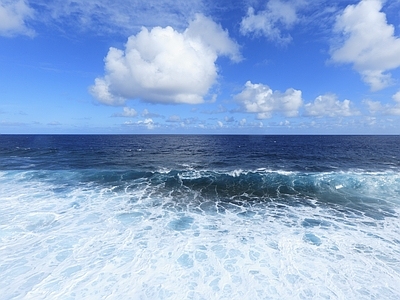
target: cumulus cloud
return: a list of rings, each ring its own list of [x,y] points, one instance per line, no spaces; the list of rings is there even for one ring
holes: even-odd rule
[[[334,117],[341,116],[345,117],[350,116],[357,115],[359,112],[353,108],[350,100],[339,101],[336,95],[332,94],[327,94],[325,95],[321,95],[316,98],[313,103],[307,103],[305,106],[305,115],[309,116],[320,117],[325,116]]]
[[[147,129],[151,130],[155,128],[155,124],[153,120],[150,118],[148,118],[143,121],[139,121],[138,124],[142,124],[147,127]]]
[[[247,34],[252,33],[265,36],[272,41],[275,41],[279,43],[285,44],[291,41],[291,36],[289,35],[284,36],[282,33],[282,29],[287,29],[293,26],[299,19],[296,12],[297,6],[293,3],[285,2],[278,0],[272,0],[267,3],[266,9],[256,13],[253,7],[248,8],[247,14],[241,21],[240,29],[242,34]]]
[[[298,115],[298,112],[303,103],[302,97],[302,93],[300,90],[296,90],[292,88],[287,89],[284,93],[278,91],[274,91],[266,85],[260,84],[254,84],[249,81],[245,83],[243,91],[234,97],[237,102],[239,102],[246,112],[251,113],[256,113],[258,118],[261,119],[270,118],[274,112],[278,112],[288,117],[293,117]]]
[[[202,103],[209,90],[216,81],[218,70],[215,62],[219,56],[227,56],[234,61],[239,61],[241,58],[237,44],[229,38],[228,32],[222,29],[222,27],[203,15],[198,14],[185,31],[181,33],[170,27],[156,27],[150,30],[144,28],[136,35],[130,36],[124,50],[111,47],[105,60],[105,76],[101,78],[96,78],[94,85],[90,87],[90,93],[102,103],[109,105],[123,105],[127,99],[140,99],[144,101],[156,103],[182,103],[193,104]]]
[[[36,33],[31,29],[27,27],[26,21],[34,17],[34,10],[23,0],[0,0],[0,36],[5,36],[9,37],[17,35],[26,35],[32,37]]]
[[[131,121],[127,121],[122,125],[128,126],[145,127],[150,130],[154,129],[154,128],[158,127],[156,123],[150,118],[146,118],[146,119],[135,122]]]
[[[116,113],[111,116],[116,117],[133,117],[137,116],[137,111],[135,109],[127,107],[124,107],[122,113]]]
[[[400,38],[395,36],[395,30],[393,25],[388,24],[385,13],[381,12],[382,4],[382,0],[362,0],[356,5],[350,5],[338,16],[335,26],[335,31],[342,34],[343,41],[338,47],[334,47],[332,51],[332,60],[335,62],[352,64],[355,70],[360,73],[362,78],[371,88],[374,91],[382,89],[388,86],[392,83],[392,77],[387,71],[400,67]]]

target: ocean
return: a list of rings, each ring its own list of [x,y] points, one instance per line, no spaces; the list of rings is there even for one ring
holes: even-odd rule
[[[280,136],[198,135],[0,135],[0,299],[400,299],[400,136]]]

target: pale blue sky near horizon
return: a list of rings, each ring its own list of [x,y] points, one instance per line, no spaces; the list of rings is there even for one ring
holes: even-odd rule
[[[400,0],[267,0],[214,1],[206,0],[147,0],[85,0],[0,0],[0,133],[114,133],[283,134],[400,134]]]

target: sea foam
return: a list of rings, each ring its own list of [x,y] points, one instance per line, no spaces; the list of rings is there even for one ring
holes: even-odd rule
[[[296,199],[290,202],[278,197],[266,197],[271,201],[229,201],[225,198],[207,198],[201,195],[203,187],[196,185],[174,184],[167,188],[170,178],[164,173],[121,181],[107,174],[107,182],[89,173],[97,171],[12,171],[0,172],[0,198],[2,202],[0,209],[0,271],[0,291],[4,299],[80,299],[84,298],[181,299],[243,299],[366,298],[393,299],[400,296],[400,239],[399,212],[397,198],[398,175],[391,173],[362,174],[350,172],[318,174],[280,174],[283,183],[297,181],[317,187],[313,194],[333,192],[332,199],[340,196],[343,202],[313,200],[311,205],[301,197],[313,197],[298,192],[285,195]],[[371,211],[367,198],[357,203],[357,196],[367,193],[386,199],[379,211]],[[238,175],[225,174],[234,178],[233,183],[246,179],[246,172]],[[197,175],[183,180],[199,180]],[[176,172],[170,174],[172,178],[179,177]],[[334,188],[343,183],[343,189]]]

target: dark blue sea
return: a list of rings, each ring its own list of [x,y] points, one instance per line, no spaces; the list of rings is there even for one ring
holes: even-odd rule
[[[0,299],[400,299],[400,136],[285,136],[139,135],[0,135]]]

